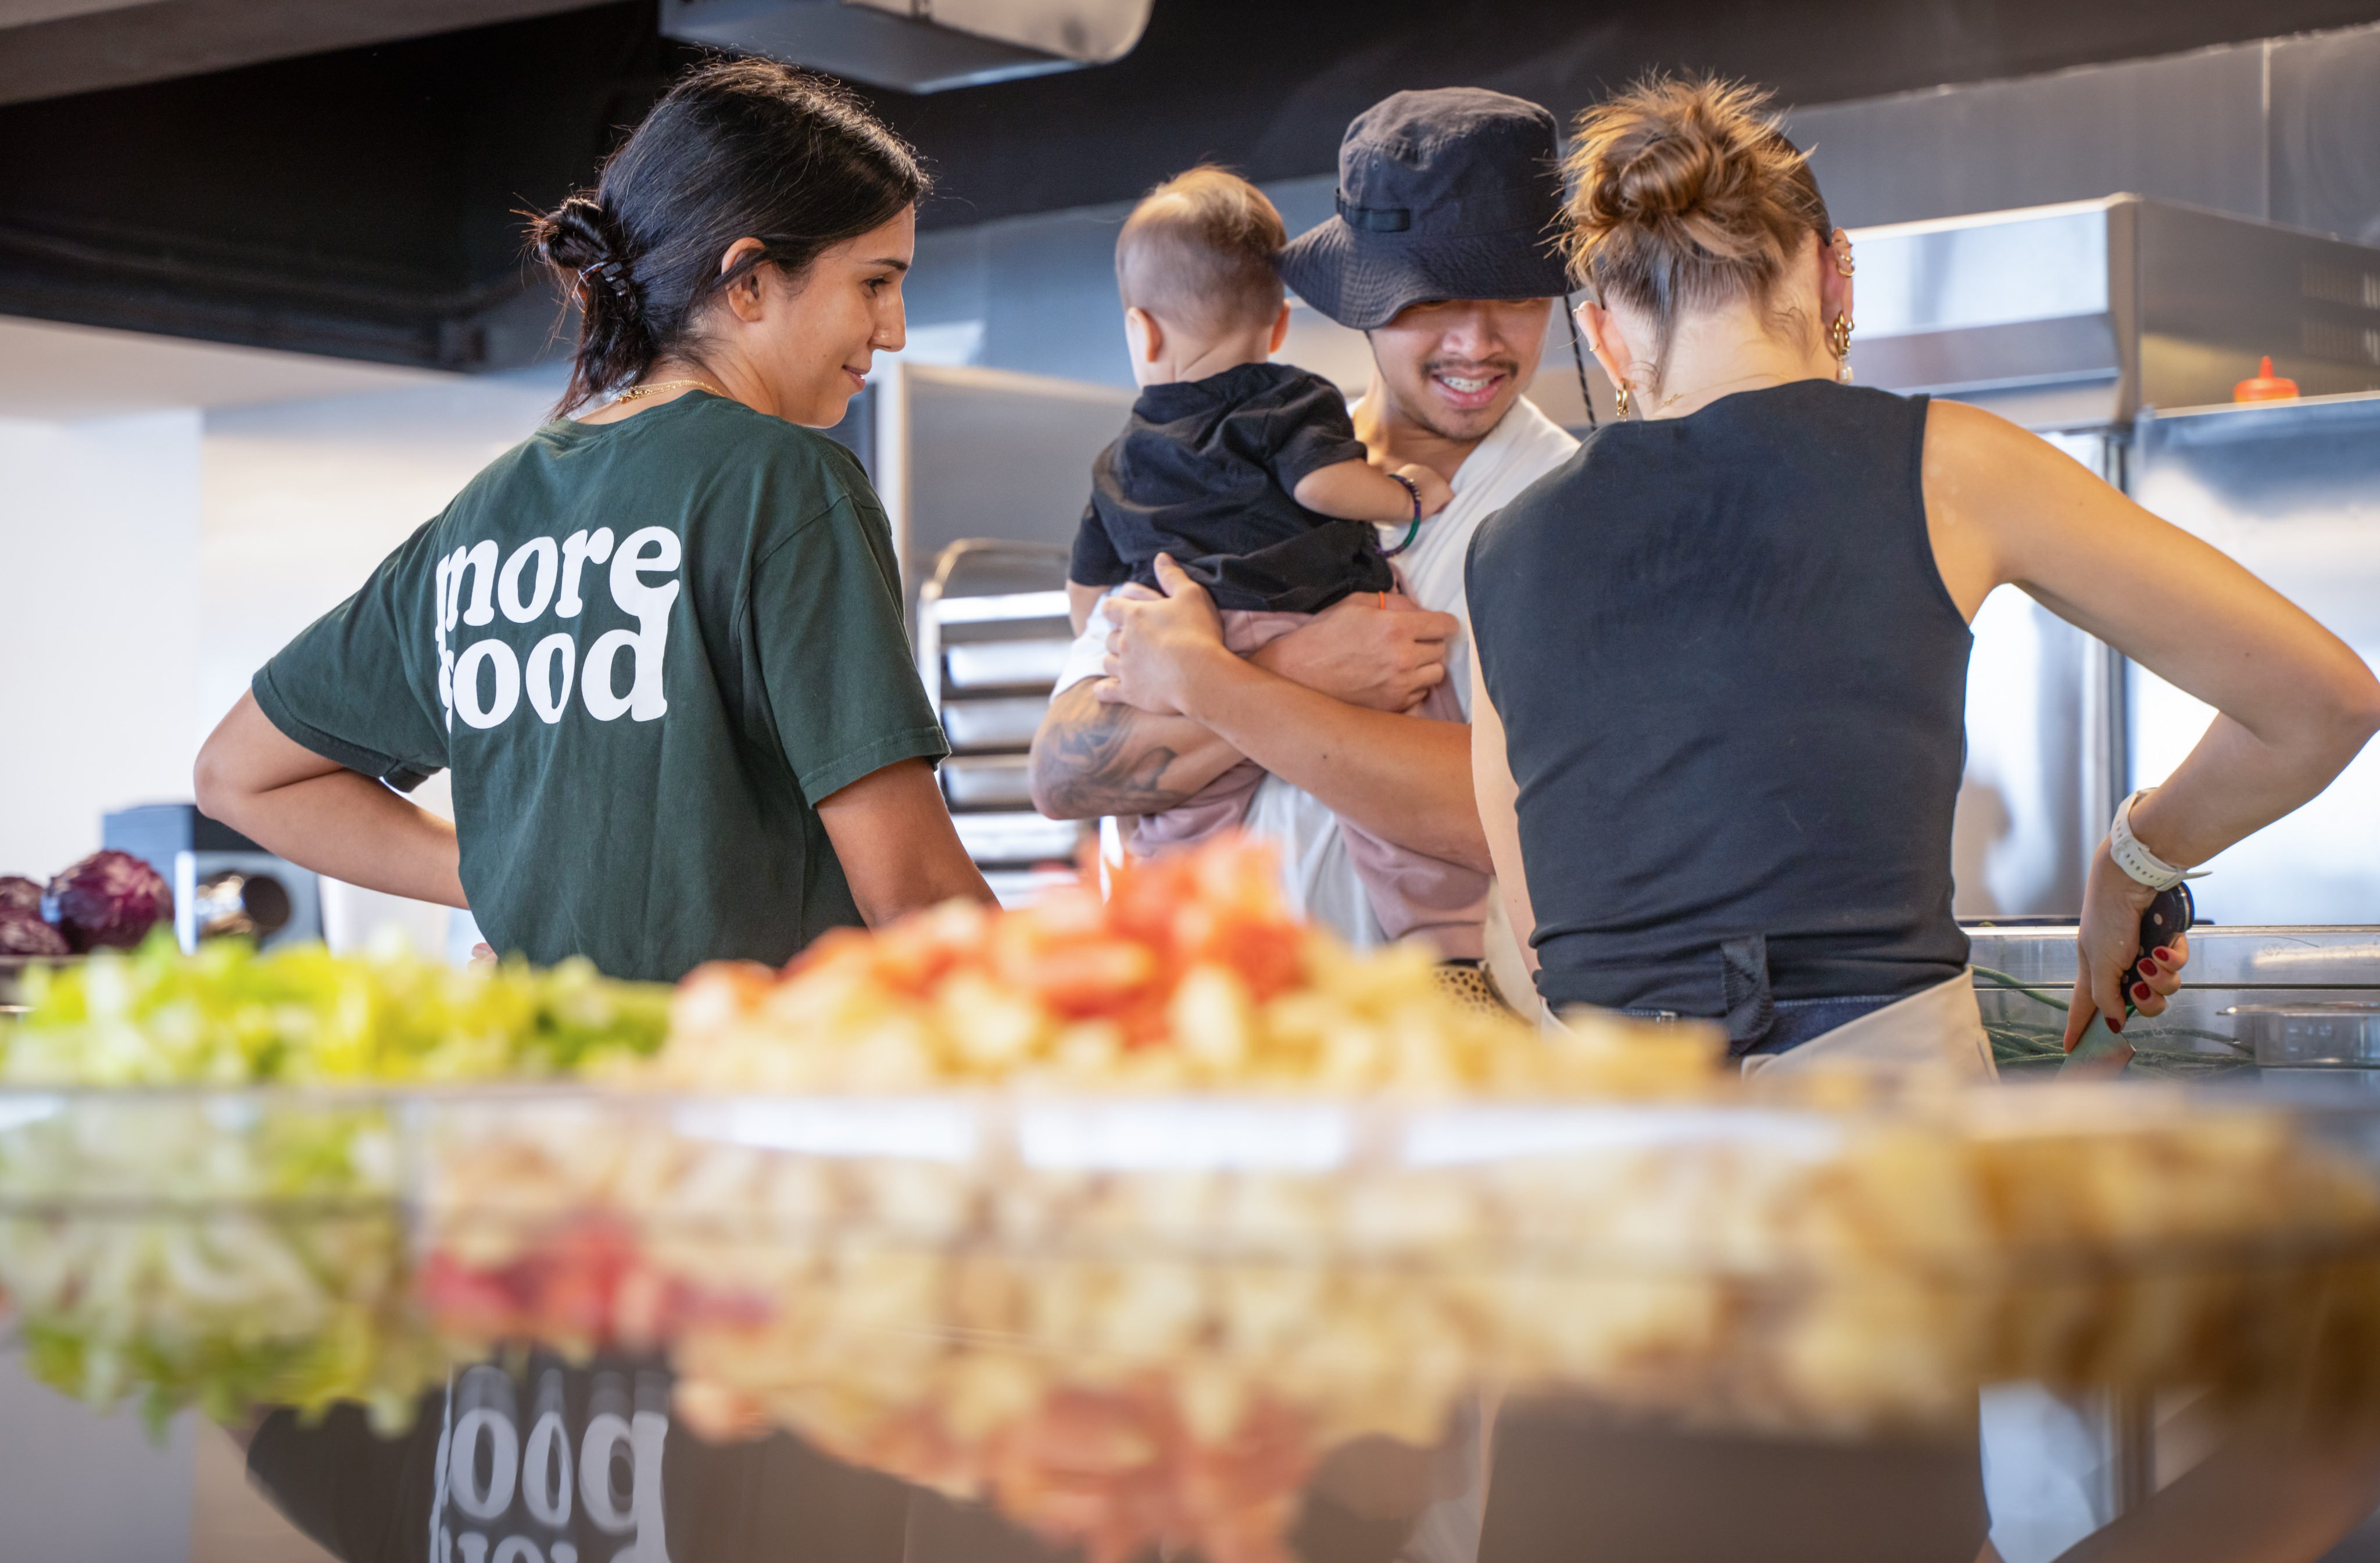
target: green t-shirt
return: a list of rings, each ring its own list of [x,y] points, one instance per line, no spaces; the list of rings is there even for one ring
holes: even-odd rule
[[[826,437],[698,391],[613,425],[551,424],[498,459],[377,569],[359,592],[300,634],[256,675],[252,690],[264,713],[296,743],[403,790],[451,769],[464,889],[486,939],[542,964],[580,953],[614,976],[668,980],[713,957],[783,963],[830,927],[857,924],[859,914],[813,804],[888,764],[948,753],[905,641],[891,529],[857,463]]]

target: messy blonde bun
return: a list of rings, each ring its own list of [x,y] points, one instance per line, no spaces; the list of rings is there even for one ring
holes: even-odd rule
[[[1591,296],[1651,318],[1656,322],[1656,383],[1679,313],[1718,308],[1747,298],[1765,305],[1790,259],[1801,252],[1809,233],[1829,236],[1833,226],[1804,155],[1775,127],[1767,91],[1725,79],[1658,77],[1645,79],[1580,115],[1564,168],[1572,188],[1562,243],[1574,278]]]

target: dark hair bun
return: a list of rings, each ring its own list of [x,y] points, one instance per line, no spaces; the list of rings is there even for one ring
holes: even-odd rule
[[[540,258],[557,268],[575,273],[620,260],[619,248],[609,215],[598,202],[582,195],[573,195],[552,212],[532,219],[531,237]]]

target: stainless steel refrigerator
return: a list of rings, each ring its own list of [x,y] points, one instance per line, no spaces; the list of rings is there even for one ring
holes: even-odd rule
[[[2216,544],[2311,612],[2370,660],[2380,658],[2380,249],[2135,196],[1856,231],[1854,372],[1863,383],[1974,402],[2034,430],[2164,518]],[[2075,914],[2085,858],[2124,794],[2162,779],[2199,738],[2211,712],[2006,587],[1977,615],[1968,701],[1968,758],[1954,845],[1961,916]],[[2231,924],[2380,923],[2380,758],[2366,755],[2316,802],[2217,858],[2199,891],[2204,916]],[[2297,401],[2233,405],[2233,384],[2256,374],[2263,356],[2304,393]]]

